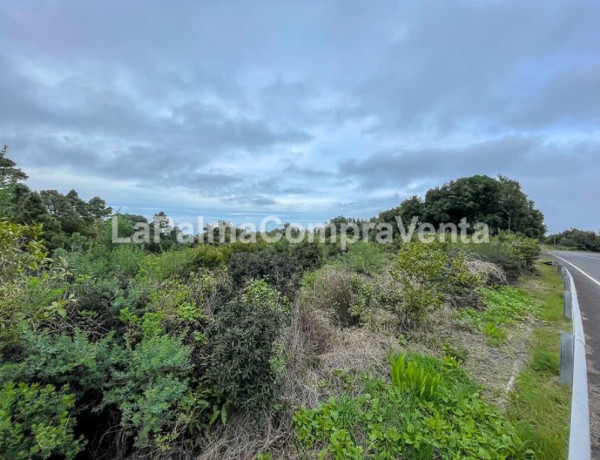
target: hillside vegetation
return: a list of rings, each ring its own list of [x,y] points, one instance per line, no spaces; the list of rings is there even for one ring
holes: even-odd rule
[[[52,201],[20,184],[25,177],[3,154],[6,174],[2,184],[3,218],[0,223],[0,449],[7,458],[338,458],[531,458],[537,447],[522,434],[535,429],[530,420],[507,415],[506,384],[516,357],[529,347],[528,324],[541,307],[512,285],[522,276],[533,273],[540,240],[501,230],[486,244],[399,242],[381,245],[371,241],[356,243],[344,250],[327,237],[299,243],[221,243],[186,246],[177,244],[171,232],[159,235],[159,242],[146,245],[115,245],[111,238],[110,212],[99,198],[85,203],[75,194],[52,194]],[[26,214],[21,197],[40,205],[38,215]],[[119,231],[127,233],[139,217],[126,216]]]

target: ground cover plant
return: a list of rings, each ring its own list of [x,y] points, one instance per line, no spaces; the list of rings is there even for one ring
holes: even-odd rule
[[[417,355],[412,356],[398,355],[391,358],[391,381],[364,379],[364,393],[356,397],[342,396],[328,401],[313,409],[300,409],[293,418],[299,448],[318,449],[321,457],[328,455],[335,459],[358,458],[529,458],[533,453],[519,437],[510,421],[496,408],[485,403],[478,394],[475,386],[457,362],[449,359],[444,362]]]

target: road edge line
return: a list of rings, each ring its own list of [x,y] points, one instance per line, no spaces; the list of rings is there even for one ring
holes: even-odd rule
[[[593,282],[599,286],[600,286],[600,281],[597,280],[590,275],[586,272],[572,263],[565,259],[557,255],[552,252],[549,252],[550,255],[557,258],[564,262],[565,262],[570,265],[581,273]]]

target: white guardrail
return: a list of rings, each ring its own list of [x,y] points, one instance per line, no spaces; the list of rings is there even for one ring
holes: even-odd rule
[[[571,274],[567,268],[557,263],[562,274],[565,286],[565,316],[572,318],[572,334],[561,333],[561,382],[571,385],[572,390],[570,431],[568,457],[569,460],[586,460],[591,459],[590,428],[586,357],[585,339],[576,288]]]

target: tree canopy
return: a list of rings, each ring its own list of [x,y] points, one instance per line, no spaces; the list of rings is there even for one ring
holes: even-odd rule
[[[409,224],[413,216],[419,216],[419,222],[428,222],[435,226],[444,223],[460,224],[461,219],[466,218],[469,223],[473,224],[477,222],[486,223],[494,234],[504,229],[530,237],[540,239],[545,233],[544,216],[522,190],[518,182],[501,175],[496,179],[481,174],[451,181],[440,187],[430,189],[426,194],[424,199],[414,196],[402,202],[399,207],[383,212],[379,215],[378,220],[393,223],[396,216],[400,216],[405,225]]]
[[[29,177],[7,156],[8,149],[5,145],[0,152],[0,218],[5,218],[20,224],[42,224],[48,246],[52,249],[66,245],[74,234],[89,236],[94,234],[93,226],[95,222],[110,215],[112,211],[100,197],[94,197],[87,202],[81,199],[76,191],[72,190],[65,195],[55,190],[32,191],[26,184],[21,183]]]

